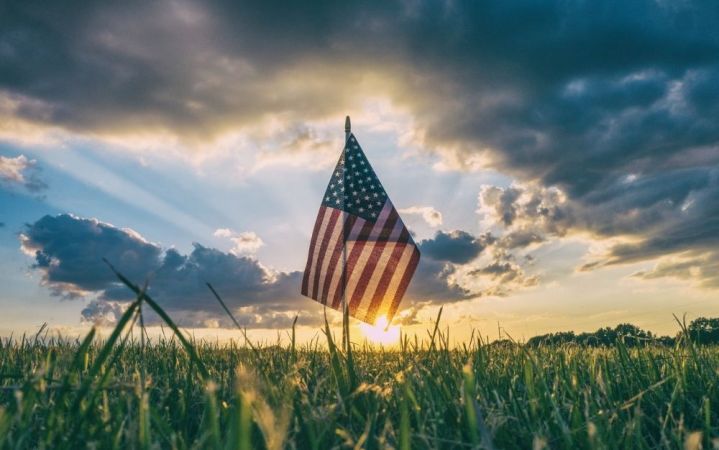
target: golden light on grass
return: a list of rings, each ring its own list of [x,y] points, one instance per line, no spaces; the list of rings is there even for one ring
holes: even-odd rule
[[[372,343],[379,344],[383,344],[387,345],[397,343],[400,337],[400,327],[396,325],[392,326],[389,326],[386,316],[382,315],[376,320],[374,325],[370,325],[362,322],[359,326],[366,339]]]

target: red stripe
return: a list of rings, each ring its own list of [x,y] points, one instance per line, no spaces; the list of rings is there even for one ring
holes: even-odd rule
[[[327,273],[325,276],[321,299],[316,299],[325,305],[328,299],[329,291],[335,270],[342,270],[342,268],[337,268],[344,246],[345,239],[341,238],[336,241],[329,263]],[[351,215],[344,213],[346,218],[344,226],[343,235],[347,235],[354,225],[357,218],[357,216]]]
[[[352,293],[346,292],[352,296],[347,300],[350,310],[350,314],[354,316],[359,306],[361,300],[361,296],[356,296],[355,291],[364,289],[374,267],[376,266],[377,258],[375,253],[378,247],[384,247],[385,243],[382,240],[383,235],[391,233],[391,229],[387,230],[385,226],[392,217],[396,217],[396,211],[391,207],[382,223],[376,222],[369,233],[364,233],[362,240],[363,244],[355,259],[350,266],[348,261],[348,276],[346,280],[347,284],[356,272],[358,276],[357,281],[354,285],[354,289]],[[366,243],[373,243],[372,249],[361,267],[359,259],[363,253]],[[363,282],[363,275],[368,268],[369,273]],[[380,248],[380,254],[382,249]]]
[[[346,259],[345,267],[343,267],[342,279],[340,283],[342,287],[337,290],[332,302],[332,307],[339,310],[341,307],[341,301],[347,282],[350,278],[353,270],[361,253],[364,246],[367,241],[358,239]],[[367,221],[362,228],[359,234],[361,236],[367,236],[374,226],[374,222]]]
[[[336,274],[338,277],[335,287],[329,294],[325,304],[341,312],[341,299],[344,293],[344,286],[346,283],[347,249],[346,249],[348,241],[353,241],[352,236],[358,235],[362,228],[367,225],[368,222],[357,216],[352,216],[354,220],[353,226],[350,228],[346,228],[346,238],[343,244],[345,248],[343,249],[342,264],[340,264],[339,273]]]
[[[331,210],[329,221],[321,238],[321,242],[319,250],[319,254],[315,268],[313,288],[311,297],[316,300],[318,296],[318,289],[323,262],[327,251],[327,248],[332,238],[333,231],[341,212],[340,210],[334,208],[330,208]]]
[[[350,310],[350,314],[355,315],[361,303],[362,298],[373,273],[377,265],[379,258],[387,245],[387,242],[374,242],[374,246],[363,268],[361,268],[362,272],[349,301]]]
[[[406,246],[403,242],[406,242],[409,233],[403,225],[399,238],[399,242],[394,248],[387,265],[382,274],[379,282],[367,311],[367,316],[371,321],[375,320],[377,312],[382,304],[384,299],[384,296],[390,284],[393,275],[399,263]]]
[[[318,213],[315,223],[311,240],[306,267],[303,276],[301,291],[302,295],[308,296],[308,290],[309,274],[311,270],[312,261],[315,247],[320,227],[326,210],[326,206],[321,206]]]
[[[409,263],[404,273],[397,291],[388,311],[387,316],[388,323],[391,323],[394,316],[402,299],[416,268],[419,260],[420,254],[418,249],[415,247]]]
[[[387,240],[399,218],[396,211],[393,207],[387,219],[384,223],[366,264],[362,270],[360,278],[350,301],[350,313],[354,314],[361,301],[362,297],[373,274],[379,260],[387,245]]]

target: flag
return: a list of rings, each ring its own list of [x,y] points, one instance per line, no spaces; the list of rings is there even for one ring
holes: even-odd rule
[[[417,266],[421,254],[353,134],[350,134],[324,194],[318,215],[315,222],[301,288],[302,294],[336,310],[342,311],[343,301],[347,302],[350,316],[371,324],[378,318],[385,315],[389,324],[395,314]]]

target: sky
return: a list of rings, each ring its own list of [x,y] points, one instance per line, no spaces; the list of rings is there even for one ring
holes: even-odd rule
[[[719,4],[707,1],[507,2],[473,1],[280,2],[268,1],[43,2],[3,1],[0,11],[0,336],[31,332],[44,323],[66,336],[97,326],[110,327],[133,298],[101,260],[105,258],[137,284],[148,283],[150,294],[183,326],[202,336],[235,336],[230,323],[204,284],[210,281],[253,337],[269,340],[287,330],[296,314],[303,339],[315,337],[323,320],[321,306],[298,294],[313,224],[334,164],[343,146],[345,114],[352,116],[352,129],[423,255],[393,326],[423,335],[443,306],[442,322],[456,340],[467,339],[475,328],[482,336],[521,339],[554,331],[584,331],[629,322],[661,334],[677,333],[677,317],[719,316],[719,28]]]

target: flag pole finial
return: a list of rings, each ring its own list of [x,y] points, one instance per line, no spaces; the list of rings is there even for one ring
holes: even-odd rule
[[[351,127],[350,116],[346,116],[345,123],[345,132],[348,136],[351,131]]]

